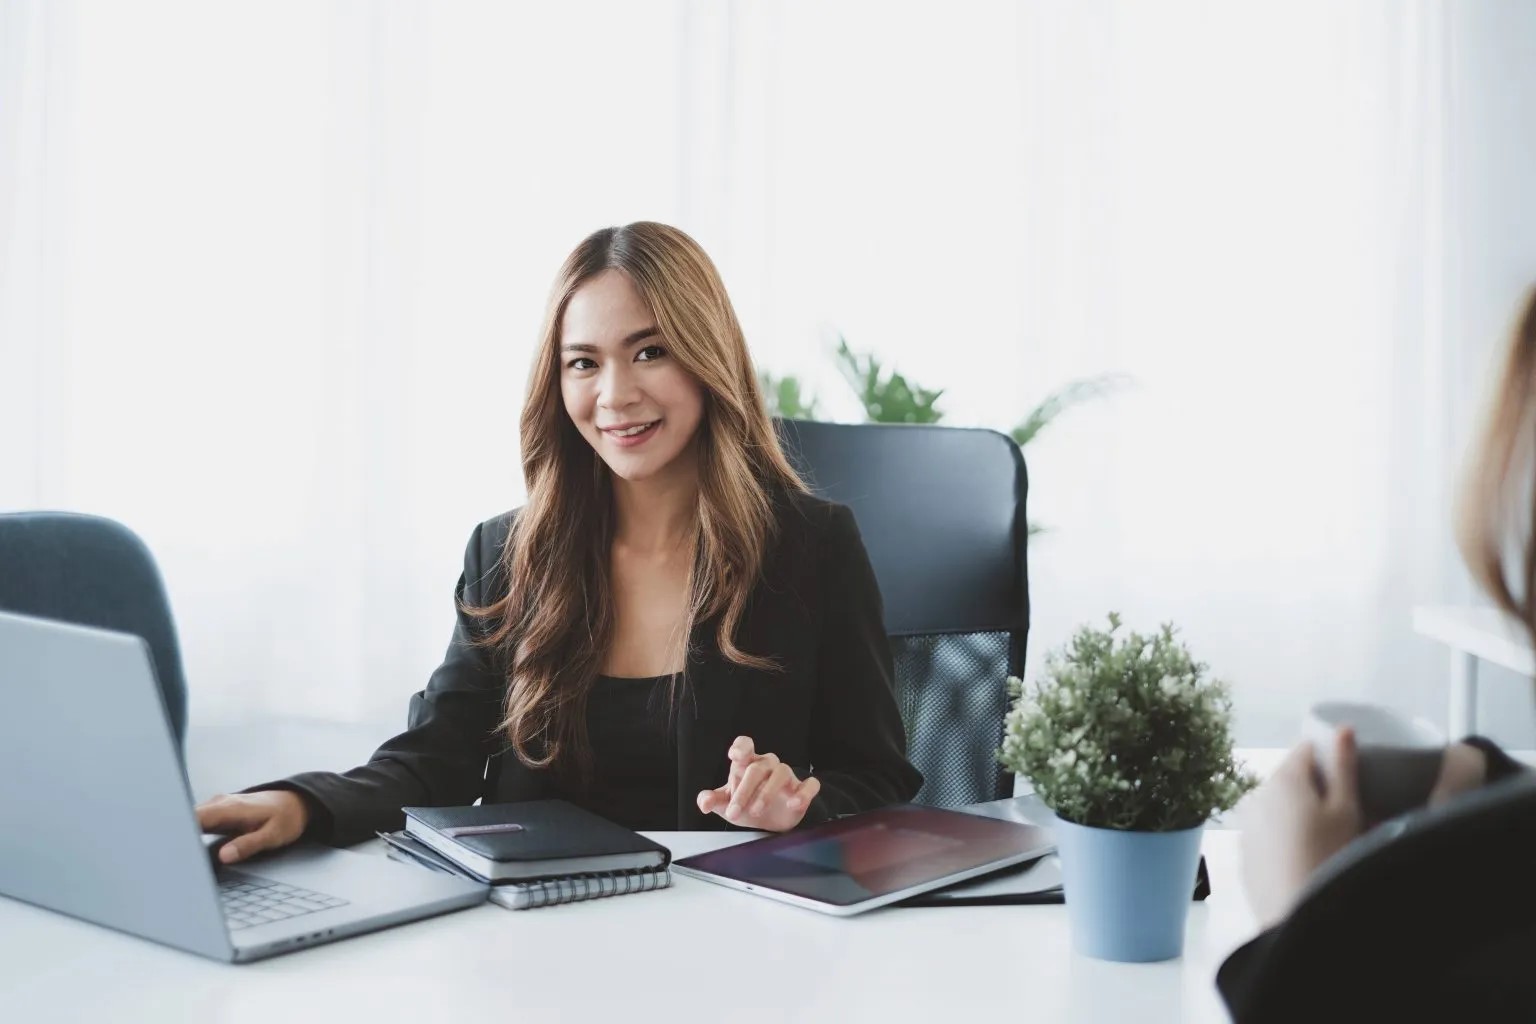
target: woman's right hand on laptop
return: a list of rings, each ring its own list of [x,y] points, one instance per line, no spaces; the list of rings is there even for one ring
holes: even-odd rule
[[[235,795],[220,794],[197,806],[196,812],[201,831],[236,837],[221,845],[218,855],[220,863],[232,864],[249,858],[258,853],[291,844],[303,834],[308,824],[309,812],[302,797],[292,791],[275,790]]]

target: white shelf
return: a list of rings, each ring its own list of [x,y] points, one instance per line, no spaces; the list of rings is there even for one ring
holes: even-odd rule
[[[1445,644],[1452,649],[1470,654],[1483,661],[1499,665],[1526,676],[1536,677],[1536,661],[1523,628],[1520,624],[1497,609],[1447,606],[1424,606],[1413,609],[1414,630],[1418,634]]]

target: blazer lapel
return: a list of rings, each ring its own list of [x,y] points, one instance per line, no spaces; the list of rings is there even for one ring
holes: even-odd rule
[[[698,653],[690,656],[687,684],[678,713],[678,827],[683,830],[717,830],[724,827],[724,820],[717,815],[700,813],[697,804],[698,792],[724,784],[728,775],[727,751],[734,738],[742,692],[739,667],[727,661],[717,653],[713,639],[712,626],[698,625],[692,631],[690,649]]]

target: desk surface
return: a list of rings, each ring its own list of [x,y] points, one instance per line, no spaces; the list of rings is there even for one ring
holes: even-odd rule
[[[244,966],[222,965],[0,897],[0,1020],[33,1022],[89,1020],[268,1024],[325,1019],[371,1024],[444,1020],[589,1021],[926,1021],[982,1020],[1195,1022],[1227,1020],[1212,982],[1221,958],[1252,934],[1252,920],[1239,890],[1234,832],[1210,830],[1204,840],[1214,895],[1191,909],[1185,956],[1163,964],[1124,966],[1073,955],[1063,906],[955,908],[887,908],[849,919],[832,918],[680,876],[669,890],[517,913],[489,905]],[[650,833],[681,857],[739,838],[721,833]]]

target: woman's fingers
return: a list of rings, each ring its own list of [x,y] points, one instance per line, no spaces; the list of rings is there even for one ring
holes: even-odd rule
[[[1487,760],[1483,750],[1465,743],[1456,743],[1447,747],[1442,757],[1441,769],[1428,800],[1430,807],[1438,806],[1460,794],[1484,784],[1487,774]]]
[[[294,793],[283,791],[263,791],[258,793],[216,797],[195,808],[200,828],[205,832],[235,836],[218,848],[218,857],[222,863],[233,863],[265,850],[285,845],[299,838],[307,827],[309,815],[301,797]]]
[[[1273,773],[1272,778],[1295,781],[1304,781],[1314,786],[1318,794],[1324,791],[1324,781],[1318,768],[1312,742],[1303,741],[1292,748]]]
[[[796,789],[787,798],[786,805],[792,811],[802,811],[808,808],[811,802],[820,791],[821,784],[818,778],[810,777],[798,782]]]
[[[777,801],[786,801],[798,781],[792,769],[787,765],[779,762],[758,790],[755,798],[750,805],[748,813],[754,817],[762,815]]]
[[[219,850],[219,860],[225,864],[232,864],[246,859],[268,849],[283,845],[288,841],[280,836],[276,820],[272,819],[257,829],[227,842]]]
[[[272,846],[278,845],[277,817],[272,807],[247,799],[220,794],[195,809],[201,831],[238,837],[221,844],[218,849],[218,859],[225,864],[236,863]]]
[[[1301,742],[1291,748],[1279,766],[1274,774],[1278,775],[1288,773],[1305,775],[1313,766],[1313,745],[1309,742]]]
[[[1327,801],[1336,809],[1352,811],[1358,802],[1358,753],[1354,729],[1344,728],[1339,730],[1336,736],[1333,762],[1334,776],[1328,780]]]
[[[729,769],[725,785],[715,789],[701,791],[697,797],[697,804],[702,813],[719,813],[725,816],[733,794],[737,791],[747,770],[761,756],[756,753],[753,739],[749,736],[738,736],[727,750]]]
[[[726,816],[732,820],[743,815],[756,799],[761,788],[768,780],[780,763],[776,755],[766,754],[759,757],[746,767],[739,782],[733,790]]]
[[[757,754],[748,737],[740,737],[730,750],[732,773],[726,784],[718,788],[701,791],[696,798],[700,812],[718,814],[734,825],[778,831],[790,830],[801,821],[810,803],[820,791],[821,782],[814,778],[799,780],[793,769],[771,753]]]
[[[753,739],[747,736],[738,736],[729,749],[727,754],[730,767],[726,785],[733,789],[738,785],[745,770],[758,756],[755,751],[755,745]]]
[[[196,814],[202,832],[225,834],[244,832],[261,826],[271,815],[270,809],[257,807],[241,799],[221,794],[196,807]]]
[[[800,781],[792,769],[772,753],[758,753],[752,736],[737,736],[727,751],[729,770],[725,785],[698,793],[697,804],[702,813],[716,813],[735,825],[780,830],[791,828],[803,817],[805,810],[820,790],[820,782],[815,780]]]
[[[799,780],[789,766],[782,764],[773,781],[764,786],[778,784],[771,795],[757,804],[758,810],[749,820],[749,824],[772,831],[787,831],[797,826],[804,818],[811,802],[820,791],[821,782],[814,778]]]
[[[702,791],[698,794],[697,803],[700,811],[705,814],[723,811],[730,801],[731,788],[729,784],[715,789]]]

